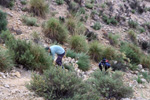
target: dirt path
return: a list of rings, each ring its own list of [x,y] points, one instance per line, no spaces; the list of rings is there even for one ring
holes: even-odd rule
[[[39,97],[37,97],[34,93],[29,91],[26,87],[25,84],[29,82],[31,78],[31,72],[18,69],[21,74],[21,77],[20,78],[16,77],[13,77],[9,75],[5,77],[7,78],[0,78],[0,100],[44,100],[43,98]]]

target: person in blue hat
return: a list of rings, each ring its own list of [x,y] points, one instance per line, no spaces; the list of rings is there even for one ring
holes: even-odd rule
[[[107,59],[106,58],[102,58],[104,59],[99,63],[99,67],[102,72],[103,66],[105,69],[105,71],[110,68],[110,65]]]

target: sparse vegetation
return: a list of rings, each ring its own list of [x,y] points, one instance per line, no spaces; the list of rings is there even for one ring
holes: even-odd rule
[[[6,30],[7,28],[7,24],[6,13],[4,13],[4,12],[0,10],[0,34],[2,30]]]
[[[22,20],[26,25],[31,26],[38,26],[37,23],[37,19],[33,17],[22,16]]]
[[[34,14],[38,16],[45,17],[47,12],[48,12],[49,7],[45,0],[30,0],[30,11],[34,13]]]
[[[54,18],[50,18],[47,22],[44,28],[45,37],[46,36],[50,38],[54,41],[56,41],[62,44],[67,40],[68,32],[66,28],[59,22],[60,21]]]
[[[3,71],[10,70],[13,66],[14,68],[14,64],[13,59],[9,51],[10,50],[4,49],[5,48],[0,46],[0,69],[1,73]]]
[[[71,49],[75,50],[77,52],[84,52],[88,51],[88,43],[87,45],[85,36],[81,35],[75,35],[73,36],[72,36],[69,42]]]

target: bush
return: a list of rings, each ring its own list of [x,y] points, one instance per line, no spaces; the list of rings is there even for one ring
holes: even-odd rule
[[[36,70],[40,72],[44,72],[42,71],[46,69],[52,64],[50,57],[51,56],[46,56],[48,55],[45,51],[45,49],[40,47],[36,45],[33,45],[29,42],[27,42],[23,40],[19,40],[19,39],[17,40],[13,38],[10,37],[12,37],[9,32],[3,32],[2,35],[3,37],[1,38],[5,39],[5,43],[9,50],[13,56],[13,58],[16,64],[20,64],[24,66],[24,68],[29,69]]]
[[[109,35],[108,33],[108,38],[111,45],[115,45],[114,46],[118,44],[119,40],[118,42],[119,36],[120,35],[113,35],[111,32]]]
[[[22,5],[26,5],[27,4],[27,0],[22,0],[20,1]]]
[[[62,5],[64,2],[64,0],[56,0],[56,2],[58,5]]]
[[[69,50],[71,49],[67,50],[66,55],[66,57],[77,58],[77,53],[73,50]]]
[[[109,17],[105,15],[104,14],[102,18],[105,23],[109,25],[110,24],[117,25],[118,22],[117,21],[114,17],[109,18]]]
[[[0,34],[2,30],[6,30],[7,28],[7,24],[6,13],[4,13],[4,12],[0,10]]]
[[[79,9],[79,13],[81,14],[85,14],[85,8],[83,7]]]
[[[4,49],[0,47],[0,71],[10,70],[14,65],[14,64],[11,54],[10,56],[10,52],[6,49]]]
[[[30,11],[34,13],[34,14],[38,16],[45,17],[46,13],[48,12],[49,6],[45,1],[46,0],[30,0]]]
[[[69,42],[70,44],[71,49],[73,49],[77,52],[84,52],[88,51],[88,43],[87,45],[85,36],[81,35],[76,35],[72,36]]]
[[[22,20],[26,25],[31,26],[37,26],[37,25],[36,22],[37,24],[37,19],[33,17],[22,16]]]
[[[85,7],[89,9],[93,9],[93,4],[89,3],[85,3]]]
[[[135,43],[137,43],[137,36],[133,30],[129,30],[128,34],[129,34],[131,40]]]
[[[136,63],[136,64],[140,63],[140,58],[141,52],[139,48],[132,44],[130,44],[124,43],[126,44],[122,44],[120,50],[120,51],[125,53],[126,56],[130,59],[131,63]]]
[[[50,38],[54,41],[56,40],[58,42],[62,44],[67,40],[68,31],[67,30],[59,21],[60,20],[54,19],[56,18],[52,18],[48,20],[44,28],[45,37],[46,36]]]
[[[47,100],[83,100],[92,99],[97,100],[100,98],[97,96],[97,92],[96,92],[92,89],[90,85],[84,83],[80,78],[76,77],[76,75],[69,71],[70,72],[66,72],[60,68],[53,68],[53,65],[50,69],[44,72],[43,76],[39,75],[35,75],[33,76],[31,81],[29,85],[28,83],[28,88],[33,91],[40,96],[42,96]]]
[[[101,56],[103,51],[103,47],[100,45],[98,45],[100,44],[96,41],[93,42],[92,41],[89,47],[89,51],[88,52],[91,58],[97,62],[99,62],[100,61],[102,57]]]
[[[79,6],[76,2],[72,1],[69,3],[69,10],[73,12],[77,12],[79,8]]]
[[[146,72],[142,72],[142,74],[143,78],[147,80],[149,83],[150,81],[150,73]]]
[[[76,25],[76,20],[71,18],[69,19],[68,20],[66,24],[67,27],[69,31],[72,35],[75,35],[75,31],[77,26]]]
[[[141,56],[140,62],[143,66],[145,68],[149,68],[150,70],[150,56],[147,56],[143,54],[143,56]]]
[[[131,97],[133,93],[133,92],[132,88],[128,86],[125,85],[122,80],[122,76],[120,72],[116,72],[114,73],[110,76],[109,74],[105,74],[104,72],[97,71],[93,73],[93,77],[94,79],[92,81],[93,85],[94,84],[93,86],[102,96],[107,98],[108,99],[113,98],[111,97],[115,97],[118,100],[122,99],[120,98]]]
[[[93,29],[98,30],[102,27],[101,26],[100,23],[96,22],[93,27]]]
[[[113,47],[109,46],[105,48],[103,52],[102,57],[104,57],[110,60],[114,60],[118,59],[119,52],[118,54],[117,49],[116,51]],[[120,59],[120,58],[119,57],[119,59]]]
[[[136,28],[138,26],[138,22],[131,20],[129,20],[128,23],[130,28]]]
[[[15,0],[0,0],[0,5],[5,6],[11,8],[14,6]]]
[[[89,60],[90,57],[88,55],[84,53],[80,53],[79,56],[78,62],[77,63],[79,67],[78,68],[84,71],[85,71],[89,70],[90,66],[90,58]]]
[[[139,29],[140,33],[142,33],[146,32],[145,28],[141,27]]]

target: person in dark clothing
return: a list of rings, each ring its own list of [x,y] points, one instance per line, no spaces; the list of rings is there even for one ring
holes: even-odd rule
[[[110,65],[107,59],[106,58],[102,58],[104,59],[99,63],[99,67],[102,72],[103,66],[105,69],[105,71],[110,68]]]
[[[57,45],[54,45],[52,46],[44,48],[52,55],[53,62],[55,58],[55,54],[57,54],[58,58],[57,56],[56,63],[57,65],[62,66],[63,69],[62,60],[63,56],[65,55],[65,51],[61,46]]]

